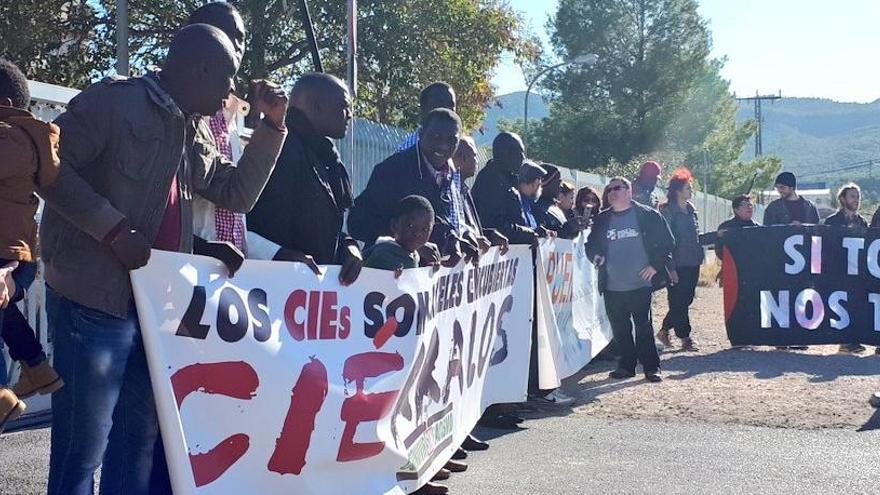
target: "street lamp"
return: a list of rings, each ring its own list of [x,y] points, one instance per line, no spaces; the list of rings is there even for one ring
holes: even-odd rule
[[[548,67],[537,74],[528,85],[525,95],[524,110],[523,140],[525,145],[527,143],[528,127],[528,119],[529,97],[532,86],[542,77],[547,73],[553,70],[566,65],[575,64],[588,67],[594,65],[598,60],[597,54],[585,54],[576,57]]]

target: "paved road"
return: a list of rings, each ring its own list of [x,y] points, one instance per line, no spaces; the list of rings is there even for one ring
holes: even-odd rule
[[[526,422],[527,429],[493,439],[489,452],[471,454],[468,472],[456,475],[448,483],[452,493],[463,495],[501,494],[510,495],[643,493],[778,494],[800,493],[835,494],[880,493],[880,431],[817,430],[808,431],[697,423],[599,419],[583,415],[572,415]],[[489,437],[498,430],[482,430],[483,437]]]
[[[448,483],[451,493],[461,495],[502,494],[506,495],[656,493],[768,494],[813,493],[826,495],[880,492],[880,431],[822,430],[794,430],[699,423],[599,419],[583,414],[527,420],[524,430],[506,434],[496,430],[481,430],[482,438],[490,438],[490,451],[471,454],[469,472],[456,475]],[[47,428],[8,434],[0,437],[0,493],[20,495],[44,493],[49,436]],[[876,427],[880,422],[879,412],[867,427]]]

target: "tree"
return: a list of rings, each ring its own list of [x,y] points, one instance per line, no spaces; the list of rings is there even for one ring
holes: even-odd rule
[[[98,26],[101,20],[96,10],[85,0],[31,0],[27,1],[0,1],[0,56],[13,62],[31,79],[59,85],[81,87],[87,84],[102,72],[110,55],[104,46],[97,44],[94,40],[98,38]]]
[[[391,125],[415,128],[418,118],[418,94],[423,86],[438,80],[448,81],[458,92],[460,112],[467,128],[474,129],[482,122],[483,114],[493,95],[489,78],[503,51],[511,51],[524,60],[537,55],[536,42],[525,34],[520,17],[503,0],[421,0],[362,0],[359,4],[359,81],[356,111],[360,116]],[[232,0],[242,13],[248,30],[246,51],[239,79],[240,86],[250,79],[269,77],[289,85],[296,75],[312,69],[305,36],[295,0]],[[201,1],[191,0],[130,0],[132,61],[139,68],[158,61],[174,33]],[[338,75],[345,73],[346,2],[335,0],[317,0],[309,3],[326,72]],[[100,0],[110,19],[115,17],[115,0]],[[107,41],[112,40],[113,23],[107,25]]]
[[[534,133],[533,149],[551,160],[583,167],[601,165],[613,158],[624,163],[639,154],[653,152],[668,141],[667,130],[681,113],[697,82],[705,75],[710,46],[710,37],[705,21],[699,16],[696,0],[562,0],[551,26],[553,46],[561,59],[570,59],[585,53],[599,54],[599,63],[589,68],[572,65],[548,79],[552,113]]]

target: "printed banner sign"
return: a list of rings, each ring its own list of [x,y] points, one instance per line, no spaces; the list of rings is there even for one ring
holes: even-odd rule
[[[603,298],[598,294],[596,269],[587,259],[584,247],[587,235],[583,233],[574,240],[557,239],[540,241],[540,261],[536,267],[536,290],[539,385],[542,390],[560,387],[561,380],[576,373],[595,357],[611,341],[611,329],[606,317]]]
[[[531,255],[526,247],[513,247],[504,257],[493,248],[476,266],[463,264],[435,272],[429,268],[406,270],[396,281],[393,272],[365,269],[354,285],[343,288],[338,283],[339,267],[325,267],[326,273],[319,278],[300,264],[248,261],[231,280],[217,260],[155,250],[148,266],[131,274],[175,494],[295,493],[300,495],[332,493],[410,493],[428,481],[448,460],[473,427],[486,406],[494,402],[518,402],[524,400],[528,376],[533,281]]]
[[[729,339],[733,345],[796,345],[858,343],[880,345],[880,230],[869,229],[862,232],[827,226],[773,226],[728,231],[724,236],[723,273],[725,319]]]

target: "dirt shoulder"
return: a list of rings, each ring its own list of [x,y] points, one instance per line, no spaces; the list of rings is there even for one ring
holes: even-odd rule
[[[804,429],[837,428],[860,428],[877,421],[880,416],[866,403],[870,393],[880,389],[880,359],[871,348],[861,355],[840,355],[836,346],[815,346],[806,351],[780,351],[770,348],[731,349],[723,326],[721,289],[700,287],[690,315],[699,352],[679,352],[677,339],[673,338],[673,347],[661,353],[664,383],[650,385],[639,376],[629,380],[610,380],[606,373],[614,368],[614,361],[596,361],[564,383],[563,392],[578,398],[571,413],[620,418],[687,420]],[[657,293],[654,308],[655,326],[666,313],[665,292]]]

